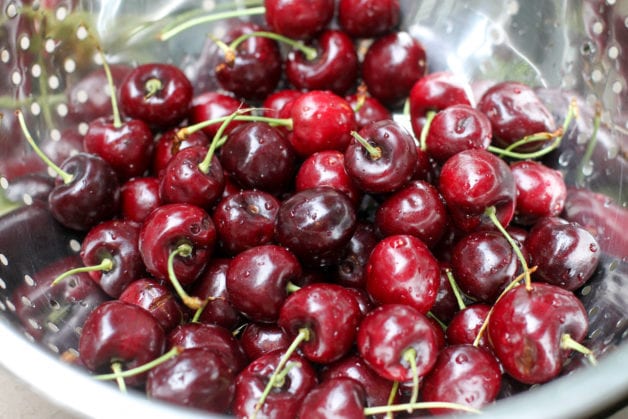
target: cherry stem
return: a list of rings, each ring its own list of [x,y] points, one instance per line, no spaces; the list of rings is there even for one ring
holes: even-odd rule
[[[379,406],[366,407],[364,410],[364,415],[367,416],[382,414],[387,413],[421,409],[437,409],[437,408],[457,410],[472,413],[479,414],[483,413],[481,411],[472,407],[456,403],[448,402],[419,402],[417,403],[404,403],[395,405]]]
[[[593,366],[597,365],[597,360],[592,350],[573,339],[570,335],[566,333],[561,336],[560,348],[564,349],[573,350],[578,352],[584,355]]]
[[[295,292],[302,288],[292,282],[288,282],[286,285],[286,290],[288,294],[294,293]]]
[[[602,110],[601,105],[598,101],[595,108],[595,113],[593,121],[593,130],[582,158],[578,167],[576,178],[576,185],[582,185],[584,178],[585,170],[587,166],[590,162],[597,142],[597,137],[599,129],[601,122],[601,118]]]
[[[102,271],[107,272],[113,269],[114,264],[112,258],[104,258],[100,263],[96,265],[84,266],[71,269],[63,273],[58,276],[52,281],[51,286],[55,286],[56,285],[68,277],[80,273],[89,272],[93,272]]]
[[[147,372],[168,360],[180,354],[184,349],[178,346],[174,346],[174,347],[160,356],[146,363],[131,369],[123,371],[121,368],[113,373],[96,375],[91,378],[102,381],[123,379],[135,376]],[[114,363],[121,367],[120,362]],[[113,363],[112,368],[113,370]]]
[[[190,296],[183,288],[174,271],[174,258],[177,256],[187,257],[191,255],[193,249],[191,245],[187,243],[182,243],[174,251],[170,253],[167,263],[167,268],[169,279],[183,302],[186,306],[193,310],[198,310],[205,303],[199,298],[194,296]]]
[[[519,260],[523,270],[525,285],[528,291],[532,290],[531,283],[530,270],[527,264],[527,262],[520,249],[516,242],[503,226],[496,216],[496,210],[494,206],[486,208],[485,213],[496,227],[502,234],[508,242]]]
[[[156,78],[150,78],[145,84],[145,89],[147,93],[144,97],[145,101],[146,100],[156,95],[163,87],[162,81]]]
[[[466,305],[463,298],[460,290],[451,271],[448,267],[445,271],[448,280],[453,292],[458,304],[460,310],[466,309]]]
[[[436,321],[443,331],[447,329],[447,325],[441,320],[432,312],[430,311],[428,311],[426,315]]]
[[[99,45],[97,45],[96,48],[101,58],[103,67],[107,80],[108,85],[110,89],[113,122],[114,128],[119,129],[122,125],[121,118],[117,102],[115,85],[114,84],[113,79],[110,68],[107,61],[105,53]]]
[[[191,322],[199,322],[200,317],[202,314],[207,305],[210,301],[219,300],[225,300],[225,298],[224,297],[220,297],[210,296],[205,299],[200,307],[197,308],[192,319],[191,318]]]
[[[122,366],[120,362],[114,362],[111,364],[111,368],[115,377],[119,390],[123,393],[127,393],[127,389],[126,384],[123,377],[120,375],[123,373],[122,368]]]
[[[367,89],[366,85],[363,81],[357,88],[356,95],[356,102],[353,110],[357,113],[364,105],[366,101],[367,95]]]
[[[284,43],[303,53],[306,59],[309,61],[315,60],[318,54],[316,49],[305,45],[301,42],[297,41],[276,33],[265,31],[254,31],[256,32],[247,33],[240,36],[229,44],[229,48],[235,51],[239,45],[248,39],[254,37],[261,37],[270,39]]]
[[[43,152],[34,140],[26,125],[23,114],[20,110],[16,110],[15,112],[24,135],[27,141],[33,150],[45,163],[49,167],[61,178],[64,184],[68,184],[72,182],[74,178],[73,175],[64,171],[57,165],[47,156]]]
[[[250,112],[252,109],[248,109],[242,110],[238,109],[238,110],[227,117],[221,124],[219,128],[213,138],[208,149],[208,151],[203,161],[199,163],[198,167],[201,172],[205,174],[209,173],[211,162],[215,154],[216,149],[225,144],[226,140],[226,136],[223,135],[228,126],[234,119],[238,115],[244,112]]]
[[[276,368],[270,378],[258,401],[257,402],[251,419],[255,418],[258,412],[262,407],[266,399],[273,388],[277,386],[278,382],[278,378],[288,362],[293,353],[294,353],[302,342],[307,342],[311,336],[311,331],[307,328],[301,328],[293,341],[282,356]],[[281,382],[283,382],[282,378]]]
[[[377,160],[382,157],[382,151],[380,147],[374,146],[370,144],[367,140],[358,133],[356,131],[352,131],[351,134],[355,139],[357,141],[366,149],[370,156],[373,160]]]
[[[158,40],[165,41],[186,30],[199,25],[225,19],[247,16],[265,14],[265,7],[261,6],[262,7],[257,7],[240,10],[234,10],[210,14],[186,20],[186,21],[173,27],[163,31],[158,36]]]
[[[431,110],[426,113],[426,117],[425,122],[421,130],[420,135],[419,142],[421,151],[425,151],[427,148],[426,142],[427,136],[433,120],[437,113],[436,111]]]
[[[409,363],[412,374],[412,383],[413,381],[411,396],[409,400],[409,404],[415,404],[418,398],[419,386],[419,379],[416,361],[417,353],[415,348],[409,348],[403,352],[403,359]],[[411,413],[413,409],[409,409],[407,413]]]
[[[272,126],[283,126],[292,131],[293,123],[291,118],[274,118],[255,115],[238,115],[232,118],[234,121],[257,122],[265,122]],[[195,132],[199,131],[206,127],[214,124],[221,123],[233,116],[229,115],[227,116],[219,117],[212,119],[203,121],[180,129],[177,133],[177,138],[184,139]]]
[[[399,390],[399,385],[400,385],[398,381],[394,381],[391,387],[391,389],[387,402],[387,406],[392,406],[394,403],[397,394]],[[393,412],[389,411],[386,415],[388,419],[393,419]],[[365,416],[369,416],[366,413]]]

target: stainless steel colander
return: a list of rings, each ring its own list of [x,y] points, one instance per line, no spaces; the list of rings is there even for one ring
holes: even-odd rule
[[[586,225],[596,232],[605,252],[594,279],[578,292],[590,314],[591,326],[586,344],[594,350],[600,361],[596,368],[576,360],[566,367],[566,376],[503,399],[485,409],[485,417],[570,418],[600,416],[628,402],[628,249],[622,246],[628,225],[626,184],[625,179],[628,139],[628,0],[512,0],[496,1],[472,0],[402,0],[404,28],[426,45],[430,71],[449,69],[469,79],[478,91],[491,82],[515,79],[535,86],[559,121],[564,117],[569,101],[577,97],[580,115],[548,162],[563,172],[569,184],[587,188],[608,197],[616,211],[597,224]],[[80,333],[80,319],[60,313],[52,295],[45,294],[38,304],[22,296],[16,297],[18,287],[35,287],[36,272],[64,257],[76,255],[80,245],[80,236],[60,228],[37,202],[37,197],[20,194],[8,173],[8,156],[23,156],[21,171],[27,172],[34,167],[20,133],[10,129],[13,109],[22,108],[37,139],[58,140],[66,128],[73,126],[84,133],[86,121],[74,120],[65,91],[88,71],[99,66],[92,39],[84,30],[89,26],[98,34],[111,62],[136,63],[157,60],[173,62],[183,67],[199,92],[217,87],[208,69],[213,67],[211,55],[207,53],[207,32],[219,33],[229,21],[192,28],[163,44],[154,37],[164,25],[182,14],[194,15],[223,7],[248,7],[245,0],[231,2],[171,0],[40,1],[40,13],[49,3],[58,3],[47,16],[47,24],[34,28],[19,21],[20,0],[0,0],[0,108],[4,115],[0,131],[0,182],[3,208],[21,207],[0,220],[0,364],[33,387],[36,391],[75,414],[88,417],[197,417],[206,415],[148,400],[138,394],[123,395],[113,386],[94,381],[80,370],[59,361],[60,354],[73,349]],[[582,164],[593,129],[593,118],[597,104],[602,108],[601,126],[590,158]],[[30,318],[19,318],[17,305],[31,306]],[[79,3],[81,12],[71,14],[69,6]],[[76,300],[76,310],[92,302]],[[86,91],[78,95],[79,103],[91,93]],[[507,386],[505,392],[517,392]]]

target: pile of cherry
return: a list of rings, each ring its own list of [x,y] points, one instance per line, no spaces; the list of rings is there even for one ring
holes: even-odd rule
[[[593,275],[601,252],[589,231],[561,218],[567,189],[561,173],[538,161],[557,147],[574,111],[565,109],[565,122],[561,128],[531,87],[515,82],[499,82],[479,92],[448,71],[428,74],[426,53],[419,41],[399,30],[399,2],[392,0],[351,0],[306,2],[273,0],[264,4],[266,28],[247,21],[234,21],[224,37],[214,40],[222,62],[213,70],[221,89],[197,94],[183,72],[172,64],[146,63],[131,69],[106,66],[87,77],[118,88],[112,104],[95,111],[79,151],[54,168],[59,176],[45,198],[55,219],[70,229],[85,232],[79,255],[53,266],[36,278],[60,298],[76,293],[91,311],[85,315],[74,361],[101,379],[145,391],[148,397],[236,417],[359,417],[428,408],[435,414],[480,408],[496,400],[506,379],[527,385],[546,382],[557,376],[574,349],[595,361],[590,351],[579,343],[587,336],[588,317],[574,292]],[[411,129],[394,120],[391,113],[405,103]],[[356,51],[356,39],[372,38],[367,51]],[[30,137],[22,113],[17,113],[26,137]]]

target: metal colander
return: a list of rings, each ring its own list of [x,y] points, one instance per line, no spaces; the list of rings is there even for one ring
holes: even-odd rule
[[[2,0],[0,11],[0,109],[4,116],[0,128],[0,180],[2,210],[20,207],[0,218],[0,363],[46,397],[82,417],[197,417],[198,413],[152,401],[139,394],[122,394],[113,386],[97,382],[59,358],[75,352],[83,316],[99,299],[80,299],[81,278],[70,281],[63,291],[34,292],[42,278],[41,269],[54,269],[65,258],[77,257],[81,236],[58,226],[39,202],[38,190],[45,191],[51,175],[36,175],[25,190],[24,179],[14,173],[41,172],[15,124],[13,110],[19,107],[24,111],[30,128],[41,143],[58,141],[70,128],[84,134],[87,121],[76,120],[71,107],[83,105],[95,90],[77,91],[71,98],[66,93],[88,72],[101,65],[86,27],[98,35],[111,63],[138,63],[157,60],[176,63],[184,69],[199,91],[217,88],[210,71],[213,66],[207,32],[221,33],[228,21],[193,28],[162,44],[155,36],[164,25],[186,12],[189,16],[224,7],[247,7],[245,0],[232,2],[169,0],[34,1],[39,25],[20,18],[22,1]],[[594,279],[578,292],[590,314],[591,328],[585,344],[593,349],[600,362],[595,368],[576,359],[566,367],[564,376],[550,383],[520,392],[517,386],[505,386],[504,394],[517,393],[485,409],[485,417],[516,417],[571,418],[596,416],[626,404],[628,393],[628,249],[622,247],[628,219],[625,181],[628,135],[628,0],[536,0],[489,2],[481,0],[402,0],[403,27],[426,46],[430,71],[449,69],[468,78],[479,91],[489,82],[515,79],[533,85],[561,122],[571,98],[578,98],[580,115],[548,162],[561,171],[570,184],[599,192],[614,202],[603,201],[600,208],[614,207],[615,212],[601,224],[586,224],[597,236],[605,252]],[[603,111],[595,148],[586,150],[594,129],[594,114],[597,106]],[[395,118],[405,121],[401,111]],[[74,5],[80,12],[69,12]]]

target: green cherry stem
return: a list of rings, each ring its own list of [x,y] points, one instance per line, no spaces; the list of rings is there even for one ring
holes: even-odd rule
[[[463,298],[460,290],[451,271],[448,267],[445,271],[448,281],[451,287],[457,302],[460,310],[464,310],[466,307],[466,305]]]
[[[274,118],[255,115],[236,115],[233,119],[234,121],[257,122],[265,122],[272,126],[283,126],[290,130],[292,130],[293,123],[291,118]],[[177,137],[182,140],[193,133],[213,124],[221,123],[230,118],[232,115],[220,117],[203,121],[193,125],[179,129],[177,133]]]
[[[165,41],[186,30],[199,25],[225,19],[247,16],[259,15],[265,13],[265,7],[261,6],[262,7],[256,7],[239,10],[234,10],[210,14],[189,19],[182,23],[169,28],[168,27],[158,35],[158,40]]]
[[[421,151],[425,151],[427,148],[426,141],[429,130],[432,122],[437,113],[437,112],[431,110],[426,113],[426,117],[425,122],[421,130],[420,135],[419,142]]]
[[[582,185],[584,179],[585,169],[590,162],[597,142],[597,137],[601,121],[602,108],[598,101],[595,108],[595,113],[593,121],[593,130],[590,138],[577,170],[576,175],[576,185]]]
[[[458,411],[481,414],[481,411],[472,407],[456,403],[446,402],[419,402],[417,403],[405,403],[394,405],[378,406],[366,407],[364,410],[364,415],[367,416],[391,413],[392,412],[409,411],[420,409],[434,409],[438,408],[460,410]]]
[[[96,375],[92,377],[96,380],[103,381],[122,379],[134,376],[147,372],[168,360],[180,354],[184,350],[178,346],[174,346],[174,347],[160,356],[144,364],[128,370],[120,370],[107,374]],[[116,363],[120,366],[119,362]],[[112,368],[113,370],[113,363]]]
[[[223,135],[227,127],[240,112],[239,110],[229,115],[229,117],[222,122],[219,128],[213,138],[211,142],[206,155],[202,162],[198,166],[199,170],[204,174],[208,174],[210,169],[211,163],[218,145],[223,145],[227,140],[221,141]]]
[[[187,257],[191,255],[193,249],[191,245],[186,243],[182,243],[174,251],[169,254],[167,264],[167,268],[169,279],[181,299],[186,306],[193,310],[197,310],[205,304],[199,297],[191,296],[186,292],[177,278],[174,269],[174,258],[178,256]]]
[[[419,379],[416,361],[417,353],[414,348],[410,348],[405,350],[403,354],[403,358],[410,366],[411,371],[412,375],[412,389],[411,396],[409,400],[409,404],[414,404],[418,401],[419,383]],[[412,412],[411,408],[408,413]]]
[[[261,37],[271,39],[288,45],[304,54],[305,58],[309,61],[316,59],[318,54],[316,49],[305,45],[301,42],[297,41],[276,33],[265,31],[254,31],[256,32],[247,33],[240,36],[234,40],[229,44],[229,48],[234,51],[238,48],[239,45],[248,39],[254,37]]]
[[[33,138],[26,125],[23,114],[20,110],[16,110],[15,113],[24,135],[27,141],[34,151],[46,164],[49,167],[61,178],[64,184],[68,184],[73,181],[74,177],[73,175],[64,171],[57,165],[47,156],[43,152],[36,143]]]
[[[121,118],[117,102],[116,91],[111,71],[107,61],[106,56],[104,52],[101,47],[97,44],[96,48],[100,57],[102,61],[103,69],[105,73],[108,85],[110,89],[113,122],[114,128],[119,129],[122,125]]]
[[[597,365],[597,360],[592,350],[583,345],[572,338],[569,334],[565,333],[561,337],[560,347],[563,349],[567,349],[576,351],[582,354],[587,358],[591,365]]]
[[[382,152],[381,148],[371,145],[368,140],[363,137],[358,133],[356,131],[352,131],[351,134],[355,140],[362,145],[369,154],[372,160],[377,160],[382,157]]]
[[[396,397],[399,390],[400,383],[398,381],[394,381],[390,391],[389,396],[387,400],[387,406],[392,406],[394,403]],[[393,412],[386,412],[386,417],[389,419],[393,419]]]
[[[63,273],[58,276],[52,281],[51,286],[54,286],[70,276],[80,273],[91,272],[95,272],[100,271],[107,272],[112,270],[114,266],[113,260],[109,258],[104,258],[100,263],[96,265],[84,266],[71,269]]]
[[[120,362],[114,362],[111,364],[111,368],[113,372],[112,374],[114,377],[117,383],[119,390],[123,393],[127,393],[127,388],[126,383],[122,374],[123,373],[122,366]]]

